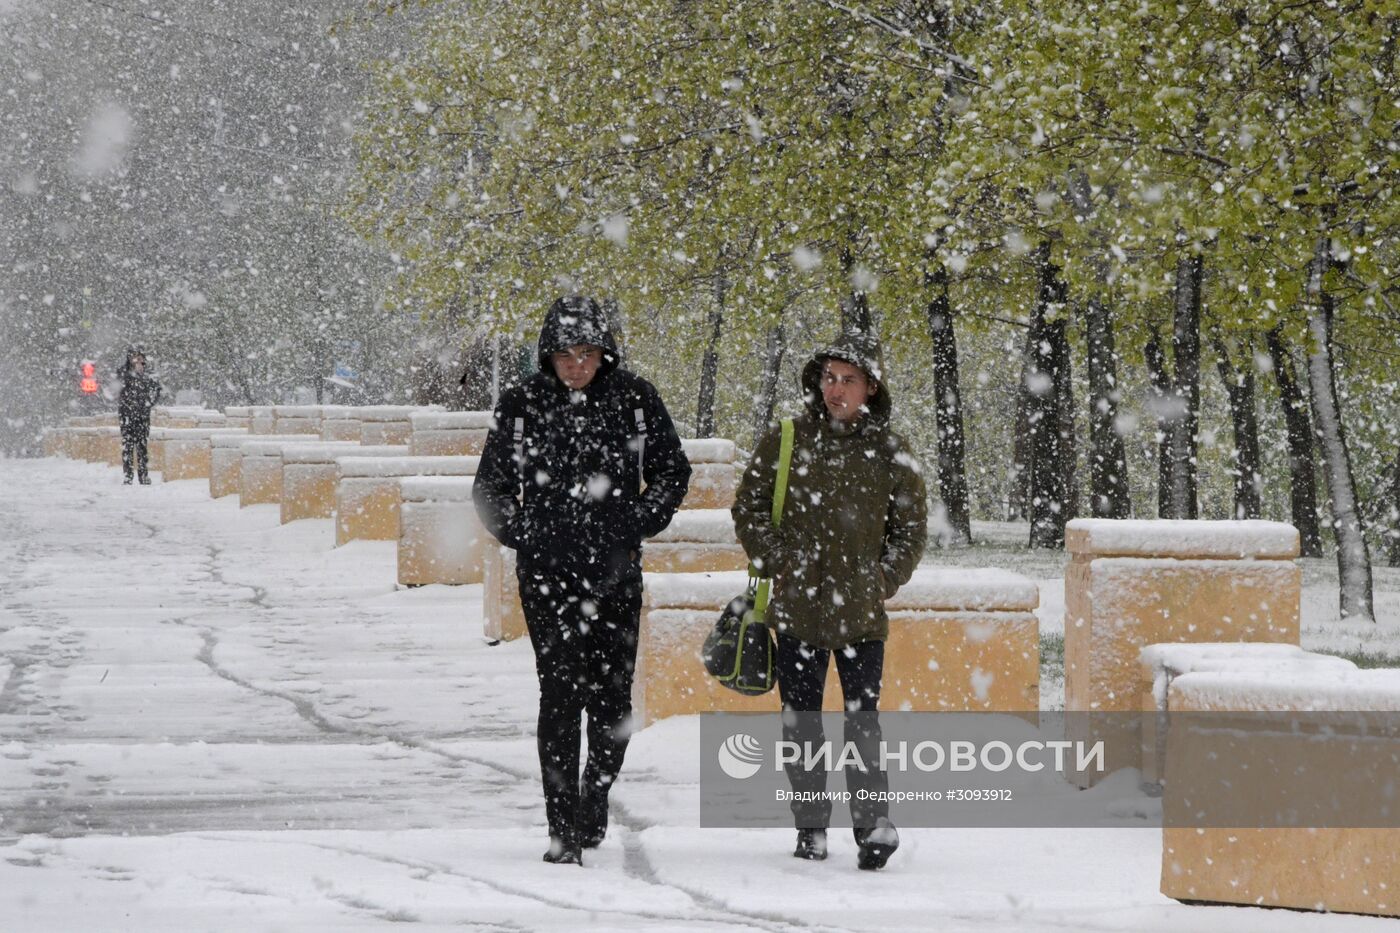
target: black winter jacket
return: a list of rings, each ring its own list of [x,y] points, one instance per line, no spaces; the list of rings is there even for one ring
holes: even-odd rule
[[[516,550],[520,572],[575,578],[583,588],[604,594],[621,583],[639,578],[641,541],[665,529],[686,494],[691,470],[670,417],[656,389],[646,380],[621,368],[619,355],[601,309],[589,299],[566,299],[552,306],[543,323],[538,349],[541,371],[500,398],[475,478],[472,497],[485,528],[503,544]],[[556,377],[549,357],[553,352],[584,343],[604,348],[604,362],[591,382],[581,391],[571,391]],[[516,462],[517,433],[523,462]]]
[[[127,368],[123,370],[123,383],[119,397],[119,416],[122,426],[149,425],[151,411],[157,404],[162,393],[162,387],[158,379],[152,375]]]

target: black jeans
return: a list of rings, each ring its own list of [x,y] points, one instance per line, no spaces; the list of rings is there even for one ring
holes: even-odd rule
[[[888,777],[879,765],[882,734],[877,713],[883,669],[884,641],[866,641],[834,651],[846,713],[844,728],[844,742],[854,745],[863,761],[872,765],[866,771],[851,765],[844,768],[854,829],[872,829],[877,818],[888,815],[888,800],[861,798],[861,792],[883,796],[888,790]],[[818,748],[824,740],[821,707],[831,651],[806,644],[793,636],[777,634],[776,672],[783,709],[783,739],[805,748]],[[795,798],[790,804],[796,828],[825,828],[830,821],[831,801],[819,798],[826,786],[826,772],[821,768],[805,769],[800,761],[784,765]],[[833,749],[835,761],[840,749]]]
[[[133,422],[123,422],[121,428],[122,450],[122,465],[125,478],[132,478],[134,460],[138,476],[144,480],[148,475],[148,450],[149,422]]]
[[[534,573],[522,568],[518,575],[523,610],[535,656],[540,695],[537,740],[550,836],[573,839],[579,809],[581,717],[587,711],[588,756],[582,780],[589,795],[605,799],[621,768],[631,732],[631,693],[636,659],[641,597],[641,578],[621,584],[603,597],[582,589],[574,578]]]

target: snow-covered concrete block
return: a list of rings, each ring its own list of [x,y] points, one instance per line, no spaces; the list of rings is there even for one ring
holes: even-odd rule
[[[193,428],[198,426],[198,417],[205,410],[197,406],[156,406],[151,413],[151,427],[172,428]]]
[[[460,455],[479,456],[482,452],[493,414],[486,411],[420,411],[410,414],[411,431],[410,448],[412,455],[428,456],[433,455]]]
[[[361,442],[362,426],[360,421],[354,414],[355,408],[351,406],[339,406],[329,405],[323,406],[321,426],[321,439],[327,441],[348,441]]]
[[[355,415],[361,423],[361,442],[367,445],[409,445],[412,434],[411,415],[418,412],[440,411],[439,406],[402,406],[380,405],[355,408]]]
[[[200,427],[191,429],[163,429],[163,446],[161,466],[162,480],[167,481],[187,479],[209,479],[211,469],[212,437],[220,435],[243,437],[248,435],[245,430],[222,427]]]
[[[274,504],[280,502],[283,490],[281,453],[283,444],[295,441],[271,440],[272,437],[293,437],[273,435],[249,435],[248,442],[241,446],[240,483],[240,508],[258,504]]]
[[[1296,528],[1275,522],[1127,521],[1080,519],[1068,523],[1066,541],[1071,557],[1065,576],[1065,651],[1066,711],[1117,713],[1140,709],[1140,652],[1145,645],[1172,642],[1298,642],[1301,585]],[[1141,736],[1133,716],[1073,717],[1070,725],[1086,733],[1072,738],[1104,738],[1108,752],[1105,772],[1140,765]],[[1075,776],[1080,784],[1091,783],[1097,774]]]
[[[352,455],[358,457],[403,457],[403,447],[394,445],[373,446],[367,447],[351,441],[316,441],[302,434],[300,442],[286,444],[282,449],[283,492],[280,502],[280,517],[283,524],[300,519],[333,517],[335,511],[336,487],[339,476],[337,458]]]
[[[1186,674],[1208,672],[1236,674],[1259,673],[1288,683],[1301,675],[1353,672],[1356,664],[1343,658],[1306,651],[1294,644],[1225,642],[1221,643],[1173,643],[1149,645],[1140,652],[1140,695],[1143,714],[1142,782],[1154,786],[1161,783],[1170,708],[1168,701],[1170,688],[1175,679]]]
[[[471,496],[474,478],[469,476],[417,476],[401,479],[400,531],[397,551],[398,563],[398,582],[403,585],[450,584],[473,584],[482,582],[484,542],[489,538],[480,525]]]
[[[1393,774],[1396,748],[1394,721],[1400,710],[1400,669],[1355,670],[1334,665],[1284,676],[1268,671],[1217,672],[1197,671],[1173,679],[1166,700],[1173,713],[1201,713],[1174,724],[1167,746],[1164,813],[1194,812],[1172,794],[1199,793],[1200,782],[1221,775],[1222,760],[1266,782],[1304,773],[1317,778],[1316,796],[1324,800],[1370,800],[1377,775]],[[1363,825],[1306,828],[1196,827],[1170,822],[1163,831],[1161,892],[1179,900],[1400,916],[1400,828],[1369,828]],[[1262,712],[1334,713],[1326,728],[1300,732],[1284,717],[1274,735],[1251,719],[1247,744],[1240,740],[1240,729],[1216,728],[1214,717]],[[1267,806],[1272,790],[1265,782],[1250,784]],[[1307,786],[1294,786],[1288,792],[1313,797]],[[1328,767],[1332,760],[1348,762],[1346,767]]]
[[[483,600],[484,634],[489,641],[511,641],[528,635],[520,600],[516,568],[515,551],[497,543],[488,534],[483,551]]]
[[[683,449],[692,467],[690,486],[680,509],[729,509],[733,504],[742,467],[736,463],[737,449],[732,440],[714,438],[696,439],[682,439]]]
[[[1034,610],[1040,601],[1035,583],[1019,575],[993,570],[923,568],[886,605],[890,619],[881,702],[882,710],[980,710],[1029,711],[1039,707],[1039,632]],[[633,701],[634,715],[643,725],[670,716],[712,711],[775,711],[779,703],[776,691],[761,697],[745,697],[721,687],[705,672],[699,657],[700,647],[727,602],[746,588],[747,572],[647,574]],[[834,663],[828,672],[824,706],[831,712],[843,707]]]
[[[666,529],[643,544],[643,570],[649,573],[684,573],[741,570],[747,568],[748,559],[737,539],[731,514],[727,509],[695,509],[678,511]]]
[[[339,470],[336,497],[336,545],[341,545],[353,540],[395,540],[399,537],[400,481],[404,477],[421,475],[442,476],[473,476],[476,471],[479,457],[351,457],[338,458]]]
[[[231,433],[214,434],[210,438],[210,495],[214,498],[237,494],[241,492],[241,464],[244,444],[270,441],[279,439],[276,435],[254,435],[250,431],[242,435]],[[293,441],[305,439],[300,436],[289,436],[280,439]]]
[[[251,434],[262,435],[275,435],[275,406],[265,405],[249,406],[249,430]]]
[[[224,412],[226,426],[250,430],[251,412],[251,406],[226,406]]]
[[[323,405],[279,405],[274,407],[274,432],[279,435],[292,434],[302,434],[320,436]]]

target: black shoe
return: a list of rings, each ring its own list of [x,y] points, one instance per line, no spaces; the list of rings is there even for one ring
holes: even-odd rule
[[[581,849],[577,842],[556,836],[551,836],[549,848],[543,856],[543,862],[555,864],[570,864],[581,865]]]
[[[133,481],[132,475],[125,476],[123,481],[123,485],[131,485]]]
[[[142,485],[150,485],[151,483],[149,476],[144,475],[139,478],[139,483]]]
[[[820,829],[798,829],[797,834],[797,842],[793,854],[795,858],[817,861],[825,860],[828,855],[826,830]]]
[[[858,868],[862,870],[878,870],[883,868],[892,854],[896,851],[899,845],[899,837],[896,829],[887,817],[878,817],[874,828],[856,831],[858,847]]]
[[[582,789],[580,795],[579,806],[576,822],[576,832],[581,848],[588,849],[597,848],[605,837],[608,825],[609,811],[607,792],[594,789]]]

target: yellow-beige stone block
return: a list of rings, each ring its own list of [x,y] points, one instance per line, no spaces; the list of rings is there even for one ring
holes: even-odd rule
[[[316,441],[286,444],[282,450],[283,492],[280,502],[280,517],[283,524],[302,519],[333,518],[336,506],[336,488],[339,477],[337,459],[345,456],[366,457],[403,457],[404,448],[399,446],[366,447],[354,442]]]
[[[743,570],[748,567],[748,559],[736,537],[730,512],[726,509],[678,510],[665,530],[643,543],[643,571],[650,573],[686,573]]]
[[[495,542],[488,535],[483,552],[483,601],[484,637],[492,642],[509,641],[529,636],[521,605],[516,568],[515,551]]]
[[[403,585],[453,584],[475,584],[483,582],[483,546],[489,537],[481,528],[471,496],[473,477],[428,476],[424,477],[405,477],[401,482],[400,530],[398,548],[398,582]]]
[[[274,433],[279,435],[302,434],[319,437],[321,433],[322,405],[279,405],[273,407],[274,423]]]
[[[226,427],[239,428],[250,432],[251,412],[250,406],[226,406],[224,410]]]
[[[252,505],[280,503],[283,490],[282,450],[285,445],[306,442],[306,435],[259,435],[251,434],[241,439],[238,448],[241,453],[239,469],[240,508]]]
[[[256,435],[275,435],[275,406],[265,405],[249,406],[249,433]]]
[[[451,475],[463,476],[474,475],[479,457],[414,457],[410,456],[371,458],[353,457],[340,458],[336,497],[336,545],[342,545],[352,540],[397,540],[399,536],[400,480],[407,476],[430,475],[436,476]]]
[[[1359,827],[1281,828],[1236,827],[1222,828],[1169,825],[1163,830],[1161,892],[1169,897],[1188,901],[1400,916],[1400,829]],[[1373,749],[1378,769],[1309,768],[1319,776],[1318,794],[1347,796],[1350,779],[1374,783],[1376,774],[1393,772],[1395,715],[1400,712],[1400,670],[1369,670],[1281,677],[1273,673],[1190,673],[1174,680],[1167,699],[1172,712],[1291,711],[1317,710],[1374,711],[1374,722],[1364,713],[1345,713],[1342,719],[1358,721],[1356,732],[1330,729],[1301,741],[1295,733],[1260,737],[1258,757],[1274,765],[1291,755],[1308,754],[1311,764],[1328,761],[1329,744],[1339,747],[1338,757],[1354,762],[1358,750]],[[1188,785],[1204,770],[1218,769],[1220,729],[1195,729],[1179,722],[1168,737],[1164,811],[1181,812],[1186,802],[1171,799],[1174,786]],[[1368,786],[1356,789],[1366,800],[1376,796]],[[1362,732],[1371,733],[1369,742],[1356,742]],[[1229,753],[1247,755],[1236,744]]]
[[[728,509],[733,505],[742,465],[736,463],[737,450],[732,440],[707,438],[703,439],[682,439],[682,445],[692,468],[690,484],[680,509]]]
[[[323,407],[321,427],[321,439],[327,441],[349,441],[360,442],[362,437],[362,424],[355,414],[357,410],[354,406],[328,405]]]
[[[1298,642],[1302,573],[1296,562],[1299,535],[1291,525],[1272,522],[1130,521],[1079,518],[1069,523],[1065,543],[1072,556],[1065,575],[1065,666],[1067,711],[1116,713],[1139,710],[1141,697],[1139,654],[1145,645],[1170,642]],[[1142,737],[1135,717],[1090,717],[1071,717],[1071,739],[1104,739],[1107,752],[1105,774],[1124,767],[1140,767]],[[1101,774],[1074,774],[1075,782],[1087,786]]]
[[[246,430],[219,428],[165,429],[162,468],[162,482],[189,479],[209,479],[211,471],[211,438],[217,435],[246,436]]]
[[[382,406],[365,406],[355,410],[355,415],[361,423],[361,443],[368,445],[409,445],[412,434],[411,416],[415,413],[441,410],[433,406],[426,407],[412,406]]]
[[[120,429],[115,427],[104,427],[98,443],[101,461],[111,466],[121,467],[122,459],[122,443]]]
[[[917,571],[910,583],[886,603],[890,618],[880,709],[885,710],[971,711],[975,710],[1022,711],[1039,710],[1039,628],[1033,612],[1039,597],[1034,583],[1018,575],[989,570],[928,568]],[[746,697],[720,686],[703,668],[699,650],[725,604],[745,588],[748,573],[647,575],[633,699],[634,717],[644,725],[669,716],[709,712],[776,711],[779,707],[777,690],[759,697]],[[829,668],[823,708],[836,713],[842,709],[842,697],[834,664]]]
[[[456,455],[469,456],[479,456],[482,452],[491,421],[492,413],[483,411],[467,411],[449,412],[423,411],[410,414],[411,431],[410,450],[413,455],[424,456]]]

